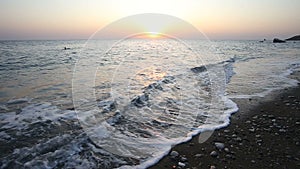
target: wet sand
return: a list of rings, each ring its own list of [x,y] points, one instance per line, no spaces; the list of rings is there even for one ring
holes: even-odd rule
[[[190,169],[207,168],[228,168],[237,169],[243,168],[247,169],[251,168],[255,169],[260,168],[276,168],[285,169],[300,168],[300,88],[298,83],[298,87],[289,88],[275,91],[264,98],[244,99],[237,99],[233,100],[239,105],[239,111],[231,116],[231,124],[227,127],[214,131],[213,135],[204,143],[199,143],[197,135],[191,141],[174,146],[169,154],[162,159],[155,165],[149,168],[153,169],[190,168]],[[300,81],[300,72],[296,72],[290,76]]]

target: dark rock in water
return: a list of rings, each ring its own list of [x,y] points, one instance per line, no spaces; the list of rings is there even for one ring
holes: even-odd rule
[[[201,67],[197,67],[191,68],[191,71],[195,73],[200,73],[208,70],[206,68],[205,66],[199,66]]]
[[[278,38],[274,38],[273,41],[273,43],[285,43],[287,41],[279,39]]]
[[[111,111],[115,109],[116,109],[116,107],[117,103],[114,101],[102,101],[98,103],[98,107],[102,107],[103,109],[103,113],[106,113]]]
[[[163,90],[162,86],[158,83],[152,83],[154,84],[150,84],[147,88],[148,89],[154,89]]]
[[[294,36],[290,38],[286,39],[286,41],[299,41],[300,39],[300,35],[296,35],[298,36]]]
[[[231,58],[228,60],[224,62],[233,63],[235,62],[235,58]]]
[[[262,42],[261,43],[266,41],[266,39],[264,39],[258,42]]]
[[[230,59],[220,62],[220,64],[224,64],[233,63],[236,61],[236,58],[230,58]]]
[[[163,80],[161,81],[166,84],[173,83],[175,82],[175,78],[172,76],[165,76]]]
[[[107,119],[107,123],[111,124],[112,125],[118,124],[120,121],[120,120],[124,118],[124,117],[118,110],[111,118]]]
[[[146,103],[149,99],[149,95],[146,93],[140,96],[138,96],[131,101],[134,105],[138,107],[142,107],[146,105]]]
[[[167,127],[171,126],[171,124],[163,122],[158,121],[156,120],[152,120],[152,125],[156,127]]]
[[[70,108],[66,108],[66,110],[75,110],[75,108],[73,107],[68,107]]]

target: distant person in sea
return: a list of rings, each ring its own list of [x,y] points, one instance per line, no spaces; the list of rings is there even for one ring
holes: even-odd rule
[[[261,41],[258,42],[265,42],[267,40],[265,39],[264,39]]]
[[[64,50],[68,50],[72,48],[70,48],[64,47]]]

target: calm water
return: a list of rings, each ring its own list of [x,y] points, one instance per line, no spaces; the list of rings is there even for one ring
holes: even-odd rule
[[[228,125],[230,114],[236,111],[237,105],[230,98],[240,98],[263,97],[273,90],[297,85],[297,81],[287,78],[289,74],[300,68],[300,43],[274,44],[270,42],[260,43],[253,41],[182,41],[168,39],[154,40],[129,39],[121,41],[97,40],[88,41],[0,41],[0,52],[0,153],[0,168],[133,168],[131,167],[143,168],[154,163],[168,151],[172,145],[188,140],[191,136],[207,129],[212,129]],[[70,50],[63,50],[66,45]]]

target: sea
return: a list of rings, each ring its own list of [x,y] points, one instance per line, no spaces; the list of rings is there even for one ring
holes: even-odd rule
[[[153,39],[129,38],[121,40],[48,40],[0,41],[0,168],[31,168],[47,169],[58,168],[146,168],[154,164],[169,152],[172,146],[190,140],[193,136],[205,131],[211,131],[229,125],[231,114],[237,112],[239,106],[232,100],[241,98],[246,99],[263,97],[276,90],[296,86],[299,82],[288,77],[295,71],[300,71],[300,42],[274,43],[267,41],[261,43],[257,41],[201,40],[182,40],[171,38]]]

